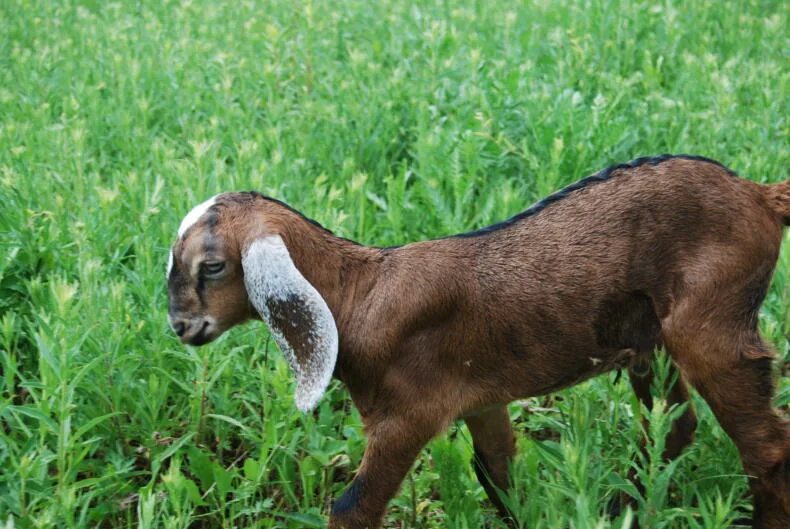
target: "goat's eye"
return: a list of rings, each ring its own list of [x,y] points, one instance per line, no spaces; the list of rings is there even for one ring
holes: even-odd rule
[[[210,277],[217,276],[223,272],[225,268],[225,263],[220,261],[214,262],[205,262],[201,264],[201,272],[204,277]]]

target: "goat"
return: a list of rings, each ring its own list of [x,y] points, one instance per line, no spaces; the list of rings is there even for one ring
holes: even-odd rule
[[[460,417],[466,422],[473,438],[477,474],[493,503],[504,517],[509,513],[496,491],[508,489],[508,466],[516,447],[506,405],[513,400],[549,393],[619,367],[627,367],[638,399],[650,405],[650,362],[655,350],[664,346],[680,374],[669,393],[670,405],[688,401],[687,383],[697,388],[738,448],[754,499],[754,528],[775,529],[790,527],[790,423],[772,408],[771,350],[758,335],[757,316],[778,258],[784,226],[790,224],[790,181],[765,186],[740,178],[718,162],[697,156],[664,155],[613,166],[555,193],[510,220],[472,232],[390,248],[367,247],[336,236],[280,201],[252,192],[221,194],[193,209],[182,222],[168,265],[169,320],[182,342],[201,346],[248,319],[264,319],[296,377],[295,403],[302,411],[314,408],[333,375],[344,383],[360,412],[368,438],[363,460],[350,486],[331,509],[329,528],[379,528],[386,508],[423,446]],[[692,440],[697,418],[689,405],[674,423],[664,456],[672,459]]]

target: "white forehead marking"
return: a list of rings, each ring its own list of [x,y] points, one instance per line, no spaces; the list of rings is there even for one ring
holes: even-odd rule
[[[185,216],[180,225],[178,231],[178,238],[181,238],[191,226],[195,224],[202,216],[215,202],[218,195],[215,196],[203,202],[196,206]],[[168,278],[173,266],[173,253],[171,248],[168,257],[167,274]]]
[[[215,203],[217,196],[215,196],[194,207],[183,219],[178,230],[178,238],[182,237],[187,230],[200,219],[205,212]]]
[[[242,259],[245,286],[250,300],[266,322],[272,334],[295,374],[297,382],[295,401],[300,410],[307,411],[315,407],[330,381],[337,359],[339,339],[335,321],[329,308],[322,296],[299,271],[293,262],[285,244],[280,236],[274,235],[255,240],[244,253]],[[282,323],[273,320],[266,300],[286,301],[295,305],[295,309],[309,313],[312,327],[304,331],[305,343],[289,343],[278,325]]]

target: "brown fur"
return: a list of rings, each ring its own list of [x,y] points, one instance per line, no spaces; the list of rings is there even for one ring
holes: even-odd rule
[[[422,447],[460,416],[469,424],[481,468],[497,488],[508,488],[507,465],[514,452],[514,441],[504,405],[513,400],[548,393],[618,367],[633,366],[632,382],[641,401],[650,402],[645,366],[656,347],[664,345],[682,373],[669,395],[675,403],[688,400],[684,379],[698,389],[740,451],[755,497],[755,527],[778,529],[790,526],[790,429],[771,407],[770,351],[757,334],[756,317],[778,257],[783,225],[790,215],[790,182],[766,187],[738,178],[716,163],[684,157],[663,157],[618,168],[536,211],[491,230],[388,249],[367,248],[336,237],[279,202],[253,194],[222,194],[213,210],[177,243],[170,283],[171,305],[191,314],[209,314],[221,321],[217,334],[248,318],[256,318],[241,281],[240,254],[254,238],[279,233],[298,269],[325,299],[336,321],[341,345],[334,375],[345,383],[362,416],[369,442],[354,484],[333,509],[330,528],[378,528],[386,507]],[[227,277],[197,292],[196,263],[207,246],[228,263]],[[696,420],[690,407],[674,427],[665,455],[674,458],[691,439]],[[494,503],[506,514],[503,504],[493,495]],[[490,495],[496,490],[484,482]]]

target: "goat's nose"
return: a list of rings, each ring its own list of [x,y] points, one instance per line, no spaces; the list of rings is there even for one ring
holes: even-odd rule
[[[186,331],[189,327],[185,321],[181,320],[177,320],[172,322],[172,326],[177,336],[182,337]]]

